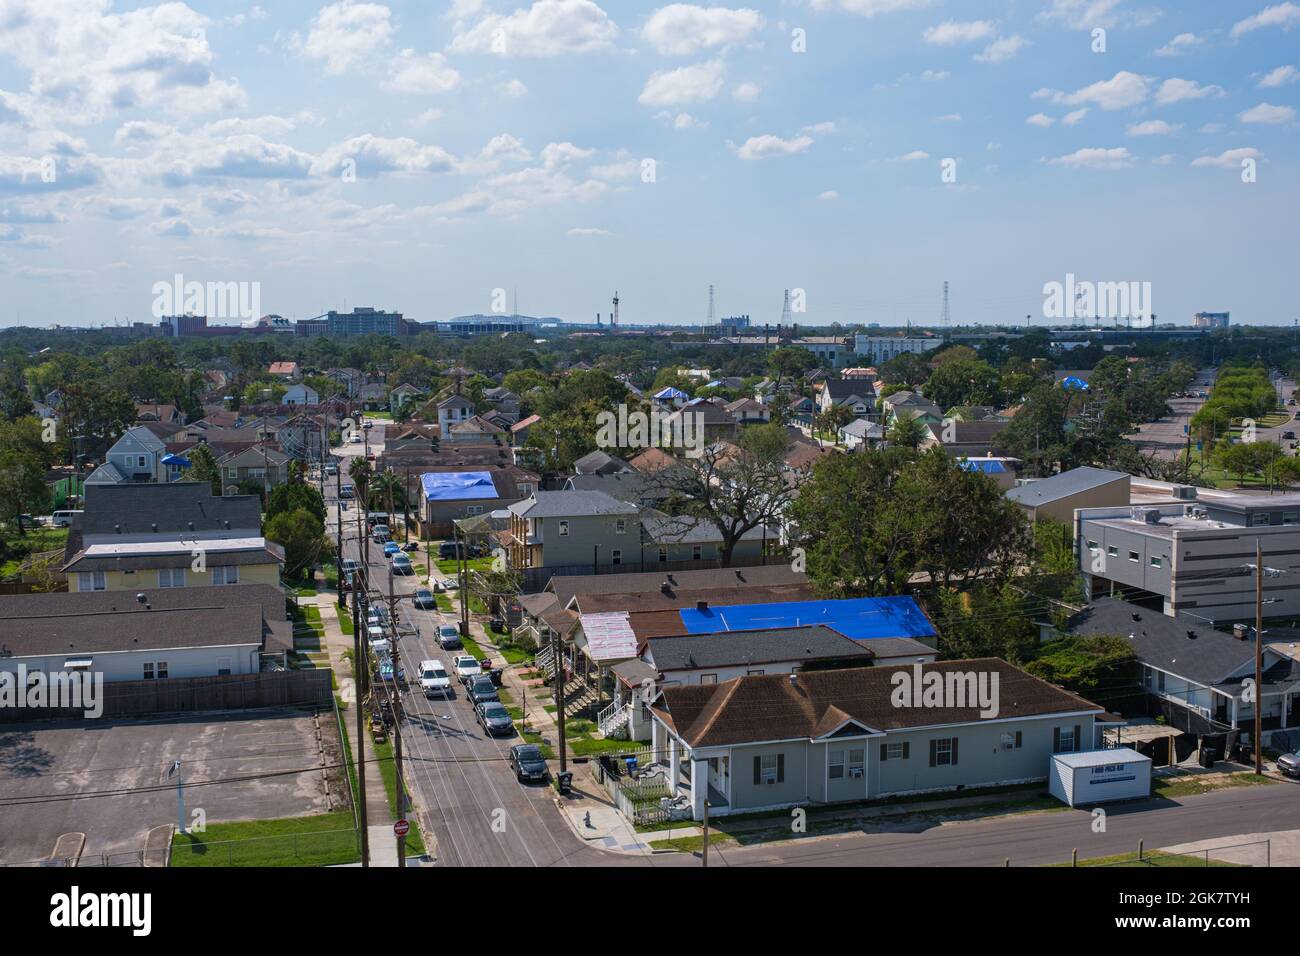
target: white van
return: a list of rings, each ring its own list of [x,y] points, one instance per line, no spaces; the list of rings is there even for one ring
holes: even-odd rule
[[[51,516],[50,523],[52,527],[69,527],[72,523],[74,516],[84,514],[83,510],[59,510],[53,512]]]

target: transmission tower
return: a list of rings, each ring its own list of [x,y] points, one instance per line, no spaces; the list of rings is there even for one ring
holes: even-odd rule
[[[782,314],[780,324],[778,330],[778,335],[781,328],[788,328],[791,324],[790,294],[788,288],[784,292],[784,298]]]
[[[950,330],[949,288],[949,283],[946,279],[943,284],[943,294],[942,303],[941,322],[945,332]]]
[[[708,314],[707,323],[709,327],[714,326],[715,322],[714,293],[714,287],[711,283],[709,286],[708,309]]]
[[[611,328],[617,329],[619,320],[619,297],[616,289],[612,300],[613,308],[613,312],[611,316]]]

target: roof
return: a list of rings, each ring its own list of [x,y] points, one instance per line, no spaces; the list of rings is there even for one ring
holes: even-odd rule
[[[1238,640],[1229,634],[1206,627],[1198,627],[1160,612],[1110,598],[1099,599],[1070,618],[1064,628],[1067,633],[1082,636],[1113,635],[1126,638],[1138,659],[1149,665],[1208,686],[1219,683],[1248,663],[1253,667],[1254,651],[1252,642]]]
[[[874,399],[874,389],[870,383],[862,379],[828,379],[824,381],[823,386],[829,396],[838,402],[854,397],[870,402]]]
[[[1127,482],[1131,478],[1127,473],[1084,466],[1006,490],[1006,497],[1024,506],[1031,507],[1042,505],[1123,479]]]
[[[969,459],[963,458],[957,464],[962,470],[987,474],[1005,474],[1008,470],[1000,459]]]
[[[882,637],[933,637],[937,632],[911,596],[900,595],[884,597],[785,602],[682,609],[679,613],[688,632],[697,634],[780,626],[785,627],[815,624],[824,624],[849,637],[860,640]]]
[[[579,475],[618,473],[629,471],[630,467],[627,462],[602,450],[595,450],[577,459],[574,463],[574,469]]]
[[[191,567],[200,550],[207,567],[253,566],[284,562],[284,551],[281,545],[258,538],[252,546],[243,541],[160,541],[135,543],[125,548],[114,544],[93,545],[77,552],[60,569],[65,573],[100,571],[134,571]]]
[[[286,374],[292,374],[296,372],[298,368],[298,363],[291,361],[278,361],[270,364],[269,369],[269,373],[273,375]]]
[[[424,498],[429,501],[449,501],[494,499],[500,497],[494,478],[494,473],[487,471],[473,471],[471,472],[424,472],[420,477]]]
[[[599,663],[624,660],[637,657],[637,639],[629,623],[627,612],[615,612],[580,615],[580,621],[587,645],[585,653],[592,660]]]
[[[258,535],[261,525],[261,502],[257,495],[213,496],[209,483],[188,481],[168,483],[131,483],[111,485],[87,485],[84,513],[76,519],[83,535],[134,534],[173,534],[251,531]]]
[[[1120,763],[1130,763],[1151,762],[1152,758],[1128,747],[1118,747],[1091,751],[1053,754],[1053,759],[1071,768],[1085,768]]]
[[[566,483],[566,490],[589,491],[599,491],[621,500],[632,502],[638,502],[645,500],[667,498],[670,493],[663,485],[637,470],[612,474],[581,474],[570,477]]]
[[[895,673],[973,673],[998,676],[999,720],[1071,713],[1101,713],[1102,708],[994,657],[931,663],[801,671],[791,675],[745,676],[712,685],[667,686],[651,710],[681,739],[692,747],[726,746],[751,742],[818,738],[830,734],[852,720],[869,732],[980,722],[980,707],[899,707],[892,702]]]
[[[749,587],[763,587],[777,585],[809,585],[805,573],[793,571],[787,563],[764,566],[691,570],[666,572],[662,571],[553,576],[546,588],[567,604],[576,594],[633,594],[650,592],[659,593],[663,584],[668,584],[671,592],[680,592],[705,589]]]
[[[652,397],[656,399],[686,399],[690,396],[685,392],[674,387],[669,386],[664,388],[659,391],[654,393]]]
[[[652,513],[643,516],[641,522],[651,542],[657,544],[689,544],[720,543],[724,537],[718,526],[707,519]],[[757,540],[767,536],[776,539],[776,531],[768,531],[763,525],[744,532],[737,540]]]
[[[882,438],[884,433],[883,428],[877,423],[872,422],[864,418],[859,418],[841,427],[840,432],[844,434],[865,439]]]
[[[951,420],[943,425],[932,425],[928,427],[935,440],[947,444],[962,444],[966,443],[988,444],[1009,426],[1010,422],[998,420],[981,420],[977,421]],[[953,440],[946,443],[944,436],[951,424]]]
[[[605,515],[636,515],[639,510],[635,505],[618,500],[600,491],[539,491],[531,498],[511,504],[509,509],[517,515],[531,519],[546,518],[562,518]]]
[[[519,432],[526,429],[540,421],[541,417],[536,413],[525,418],[511,426],[511,432]]]
[[[792,661],[802,662],[852,660],[867,664],[873,656],[872,652],[862,645],[825,626],[817,625],[808,627],[729,632],[719,634],[654,637],[647,642],[648,657],[660,672]]]

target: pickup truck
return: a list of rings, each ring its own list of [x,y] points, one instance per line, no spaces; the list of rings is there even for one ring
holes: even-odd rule
[[[459,680],[464,684],[483,673],[478,660],[469,655],[456,655],[453,659],[453,670]]]

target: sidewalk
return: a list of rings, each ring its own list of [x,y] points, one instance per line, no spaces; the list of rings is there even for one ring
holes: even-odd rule
[[[633,827],[609,800],[603,787],[592,778],[589,763],[576,767],[572,796],[556,796],[555,802],[563,817],[577,836],[601,849],[628,854],[644,856],[657,852],[650,847],[644,835],[638,835]],[[656,832],[654,839],[665,838]]]

